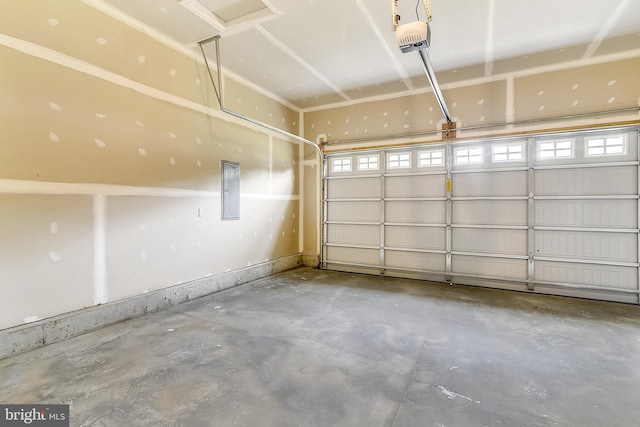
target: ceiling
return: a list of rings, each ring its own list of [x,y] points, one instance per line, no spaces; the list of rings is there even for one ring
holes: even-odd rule
[[[404,54],[398,49],[392,29],[390,0],[102,0],[110,5],[190,49],[198,50],[197,42],[220,33],[222,68],[255,84],[289,104],[303,110],[395,93],[409,92],[429,87],[417,52]],[[640,49],[640,0],[432,0],[431,45],[429,56],[441,84],[456,81],[481,78],[562,62],[586,60],[595,56]],[[399,0],[400,24],[426,19],[422,0]],[[207,55],[215,59],[214,44],[206,44]]]

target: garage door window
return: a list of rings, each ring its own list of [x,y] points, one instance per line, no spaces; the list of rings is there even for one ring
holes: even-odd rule
[[[411,168],[411,153],[395,153],[393,154],[389,153],[387,159],[387,167],[390,169]]]
[[[537,143],[537,157],[542,160],[546,159],[567,158],[572,158],[574,155],[574,139],[562,139],[564,140],[548,141],[541,141]]]
[[[372,156],[362,156],[358,157],[358,170],[379,170],[379,157],[377,154]]]
[[[483,163],[483,147],[468,147],[466,148],[455,148],[455,164],[462,164]]]
[[[443,165],[444,161],[444,150],[435,150],[431,151],[423,151],[419,152],[418,157],[418,166],[420,167],[439,166]]]
[[[586,156],[627,155],[627,144],[626,135],[622,135],[618,135],[602,136],[585,138],[586,151]]]
[[[492,146],[493,162],[524,161],[524,144],[520,143],[518,144],[512,144],[496,145]]]
[[[332,164],[332,168],[333,172],[348,172],[352,171],[351,158],[334,158]]]

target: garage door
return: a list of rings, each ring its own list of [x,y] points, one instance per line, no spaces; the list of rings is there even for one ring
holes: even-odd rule
[[[484,140],[326,155],[325,159],[324,222],[322,265],[327,269],[404,277],[639,303],[638,236],[638,130],[627,128],[557,134],[526,138]]]

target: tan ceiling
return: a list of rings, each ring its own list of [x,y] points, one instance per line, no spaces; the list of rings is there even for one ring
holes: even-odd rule
[[[390,2],[386,0],[199,0],[199,7],[214,18],[218,25],[208,23],[175,0],[102,0],[110,5],[183,45],[195,50],[198,41],[221,34],[221,57],[223,68],[252,82],[300,109],[312,109],[329,104],[354,102],[360,99],[423,89],[428,86],[418,53],[402,54],[396,45],[391,26]],[[441,84],[456,81],[490,77],[524,69],[571,61],[586,61],[596,56],[625,52],[632,56],[640,56],[640,0],[432,0],[433,20],[430,25],[432,34],[429,55]],[[400,24],[426,18],[422,0],[399,0]],[[208,57],[215,58],[213,45],[206,45]]]

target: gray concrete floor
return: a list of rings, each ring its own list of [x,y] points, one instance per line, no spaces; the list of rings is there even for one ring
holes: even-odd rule
[[[71,403],[71,426],[555,426],[631,426],[640,424],[640,307],[556,297],[347,274],[301,268],[0,361],[0,403]]]

